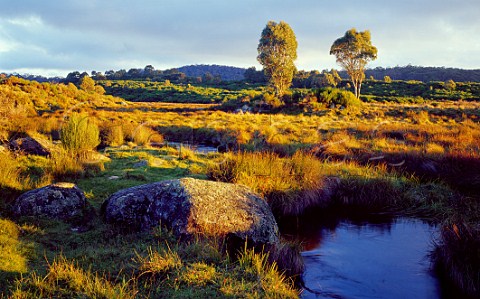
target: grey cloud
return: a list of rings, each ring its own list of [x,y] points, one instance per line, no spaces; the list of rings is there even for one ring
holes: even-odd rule
[[[480,39],[480,5],[478,0],[430,0],[418,1],[408,0],[391,2],[376,0],[355,1],[293,0],[240,1],[200,0],[152,1],[44,1],[27,0],[23,1],[11,1],[0,10],[0,43],[15,45],[17,49],[0,51],[0,69],[15,69],[33,67],[71,70],[80,69],[100,70],[136,67],[144,67],[134,63],[151,63],[159,69],[195,63],[212,63],[245,66],[256,65],[256,49],[261,31],[269,20],[284,20],[292,26],[299,42],[299,54],[298,65],[299,69],[319,69],[335,67],[335,59],[328,55],[330,44],[352,26],[360,30],[369,29],[372,33],[372,39],[379,49],[379,59],[373,65],[391,66],[411,64],[480,68],[480,58],[472,54],[480,51],[480,44],[474,41]],[[22,27],[7,21],[33,18],[39,18],[42,23],[37,30]]]

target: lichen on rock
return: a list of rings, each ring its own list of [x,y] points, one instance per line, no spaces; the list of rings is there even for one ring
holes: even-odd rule
[[[222,236],[233,235],[257,243],[274,243],[278,241],[278,227],[274,217],[267,203],[260,197],[245,186],[190,178],[171,180],[138,186],[119,191],[108,198],[104,203],[102,209],[104,217],[107,222],[141,230],[148,230],[161,224],[165,225],[178,235],[190,235]]]

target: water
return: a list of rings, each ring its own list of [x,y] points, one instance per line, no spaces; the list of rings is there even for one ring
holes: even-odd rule
[[[302,298],[443,298],[450,297],[445,295],[444,288],[431,270],[431,262],[429,258],[429,254],[433,248],[433,240],[437,235],[436,227],[417,219],[401,218],[394,219],[387,216],[378,216],[361,219],[338,217],[326,214],[322,215],[317,214],[301,220],[303,222],[288,221],[280,226],[284,236],[302,241],[305,250],[302,254],[306,265],[306,270],[303,277],[305,285],[308,289],[303,291]]]
[[[196,153],[201,154],[218,153],[218,148],[210,146],[197,144],[193,145],[192,144],[177,142],[173,142],[171,141],[167,143],[167,144],[180,150],[183,146],[183,148],[187,148],[192,150]]]

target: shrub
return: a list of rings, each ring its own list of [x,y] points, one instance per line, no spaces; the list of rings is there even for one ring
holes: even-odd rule
[[[78,178],[83,176],[84,170],[81,161],[75,156],[65,150],[60,150],[52,153],[51,158],[49,161],[48,170],[54,177],[59,179],[72,178]]]
[[[319,101],[324,103],[329,106],[330,105],[340,105],[344,107],[358,107],[361,105],[361,101],[355,97],[355,95],[349,91],[333,88],[326,88],[324,89],[319,89],[317,92],[317,97]]]
[[[94,149],[100,144],[99,133],[99,129],[94,120],[85,114],[73,113],[68,120],[61,128],[61,139],[63,147],[69,152],[73,154],[79,155]]]
[[[163,137],[158,133],[154,130],[149,127],[143,125],[139,125],[133,130],[132,135],[131,137],[134,143],[138,145],[147,145],[151,142],[155,142],[159,143],[163,142]]]
[[[265,103],[266,104],[274,108],[277,108],[283,105],[284,103],[277,97],[274,94],[266,93],[263,96],[263,100]]]
[[[100,135],[101,135],[102,144],[106,146],[119,146],[123,144],[124,142],[124,134],[122,126],[119,124],[113,124],[102,128]]]

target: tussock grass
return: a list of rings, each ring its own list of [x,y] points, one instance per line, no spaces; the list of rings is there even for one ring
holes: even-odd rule
[[[153,275],[161,275],[165,274],[182,266],[182,262],[177,252],[173,252],[170,248],[166,249],[160,249],[160,251],[154,251],[149,247],[147,257],[137,256],[136,262],[140,264],[139,269],[142,273],[142,275],[146,274]]]
[[[435,248],[432,256],[438,271],[444,276],[453,281],[456,286],[464,292],[476,297],[480,296],[480,280],[479,276],[480,262],[480,231],[478,227],[460,220],[456,221],[449,220],[448,223],[443,224],[441,231],[441,239]]]
[[[224,160],[211,166],[208,171],[209,177],[217,180],[236,183],[245,185],[266,197],[269,204],[275,211],[281,214],[301,214],[303,210],[313,205],[319,205],[323,199],[325,178],[322,169],[322,163],[312,155],[307,154],[300,152],[295,153],[292,157],[281,158],[277,154],[269,152],[252,153],[244,152],[243,153],[231,154],[226,155]]]
[[[21,228],[15,223],[10,220],[0,218],[0,248],[2,253],[0,256],[0,281],[3,281],[0,285],[0,294],[6,294],[8,286],[13,280],[23,274],[27,273],[28,269],[27,262],[28,264],[29,259],[33,257],[33,248],[32,244],[21,239]]]
[[[69,152],[80,156],[86,152],[93,150],[100,144],[99,133],[99,129],[94,119],[86,114],[72,113],[69,117],[68,121],[61,126],[61,136],[62,146]]]
[[[293,282],[288,282],[286,277],[278,272],[276,263],[268,264],[268,254],[264,253],[255,253],[255,249],[249,249],[245,248],[238,258],[239,269],[247,275],[247,280],[251,285],[250,291],[254,297],[279,298],[298,298],[298,293],[293,287]]]
[[[121,123],[117,123],[108,122],[104,123],[103,123],[100,129],[100,133],[101,143],[104,146],[119,146],[123,145],[125,140],[125,136],[123,128]]]
[[[68,261],[65,257],[60,256],[49,266],[47,274],[43,277],[34,272],[31,274],[17,281],[13,292],[11,298],[102,298],[135,298],[135,291],[132,291],[125,282],[114,284],[110,282],[104,277],[79,268],[74,262]]]
[[[21,166],[15,157],[9,151],[5,150],[0,153],[0,188],[4,189],[8,189],[21,190],[22,188],[22,184],[20,175],[21,173]]]

